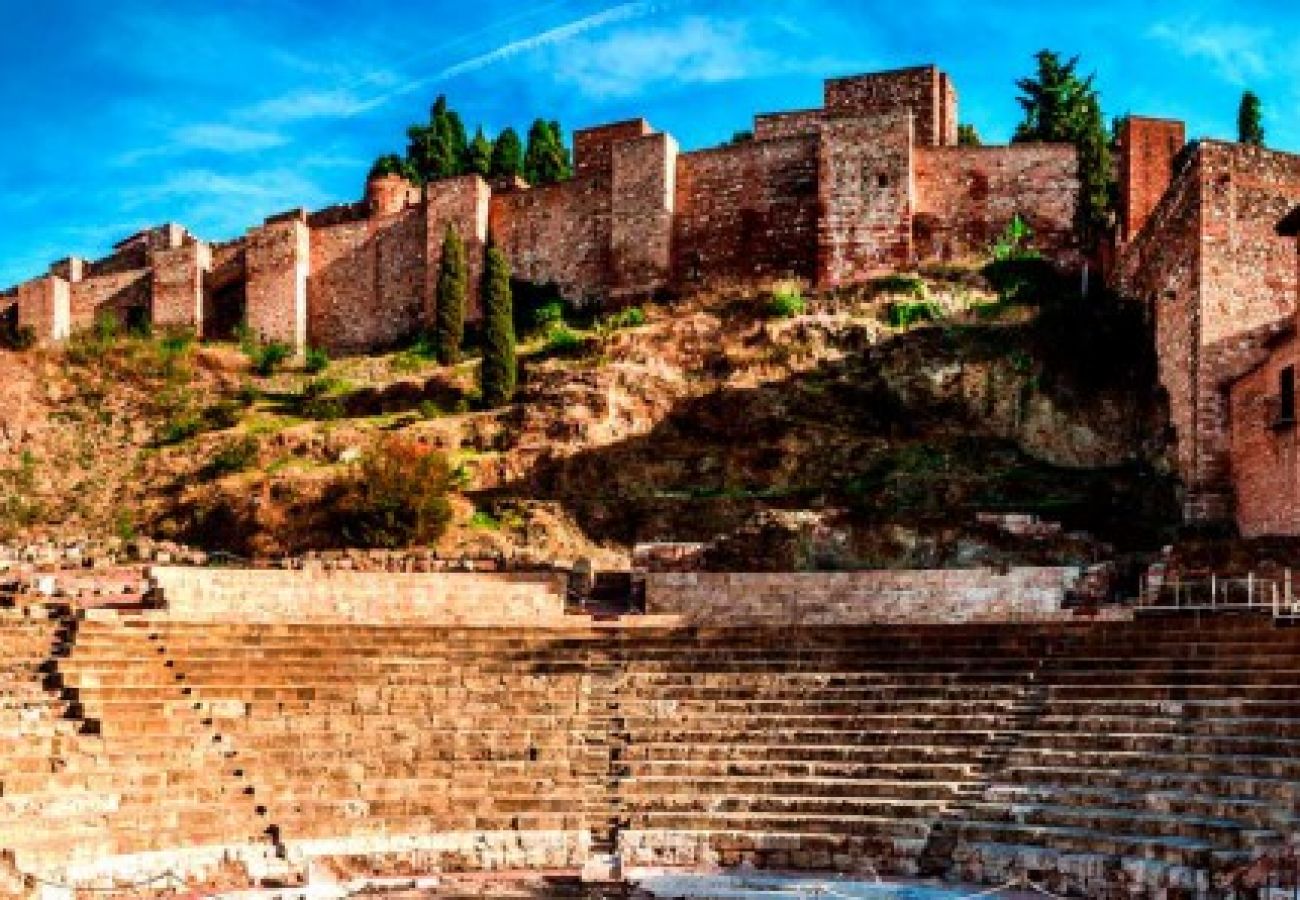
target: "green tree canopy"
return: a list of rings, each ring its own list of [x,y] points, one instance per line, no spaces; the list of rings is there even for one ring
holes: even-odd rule
[[[499,134],[494,146],[491,160],[490,173],[491,177],[508,177],[521,176],[523,172],[523,147],[518,135],[513,128],[507,127]]]
[[[412,174],[406,160],[398,154],[385,154],[376,159],[368,175],[368,180],[379,177],[395,174],[410,178]]]
[[[1037,74],[1016,81],[1022,96],[1017,98],[1025,116],[1013,136],[1014,143],[1053,142],[1074,144],[1078,151],[1081,187],[1079,210],[1079,223],[1086,242],[1095,243],[1109,226],[1111,197],[1110,151],[1098,93],[1094,86],[1094,76],[1081,77],[1077,72],[1078,56],[1063,62],[1059,54],[1048,49],[1036,54]]]
[[[958,125],[958,146],[982,146],[982,141],[974,125],[965,123]]]
[[[493,142],[487,138],[481,126],[476,131],[475,135],[468,148],[466,170],[470,173],[477,174],[486,178],[490,175],[493,150]]]
[[[509,403],[513,397],[517,382],[516,341],[513,323],[513,305],[510,281],[510,267],[503,253],[490,244],[486,253],[481,292],[483,311],[483,354],[480,369],[480,386],[483,404],[491,409]]]
[[[569,153],[563,142],[560,126],[557,121],[548,122],[538,118],[530,128],[524,160],[524,177],[532,184],[538,185],[556,183],[572,176],[572,168]]]
[[[1257,146],[1265,146],[1265,132],[1262,121],[1262,105],[1260,99],[1253,91],[1248,90],[1243,92],[1239,105],[1238,116],[1238,139],[1240,143]]]
[[[453,226],[448,224],[444,236],[436,286],[435,303],[434,349],[439,362],[445,365],[454,365],[460,361],[464,330],[468,275],[464,244]]]

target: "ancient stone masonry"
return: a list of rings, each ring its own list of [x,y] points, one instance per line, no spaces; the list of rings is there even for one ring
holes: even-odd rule
[[[1176,463],[1186,485],[1185,518],[1191,522],[1231,521],[1234,516],[1234,473],[1230,461],[1234,423],[1229,404],[1232,383],[1265,361],[1278,334],[1293,328],[1297,294],[1297,268],[1294,242],[1277,234],[1277,223],[1300,202],[1300,156],[1253,147],[1206,140],[1186,147],[1170,164],[1167,153],[1151,151],[1151,130],[1170,138],[1179,131],[1170,124],[1137,123],[1121,132],[1133,143],[1121,145],[1120,168],[1135,189],[1126,191],[1122,221],[1143,223],[1140,231],[1120,249],[1116,275],[1122,292],[1146,305],[1155,329],[1161,385],[1168,398]],[[1159,203],[1146,214],[1145,206],[1161,181],[1166,183]]]
[[[119,244],[109,258],[95,262],[66,260],[16,294],[20,317],[43,340],[59,340],[103,315],[228,339],[242,322],[265,339],[347,353],[387,347],[409,339],[432,322],[437,268],[445,230],[452,225],[466,243],[474,288],[489,232],[522,280],[557,286],[567,298],[619,305],[669,292],[719,284],[758,287],[785,278],[826,287],[853,283],[923,262],[983,256],[992,238],[1017,214],[1031,221],[1043,250],[1064,263],[1077,262],[1073,219],[1079,189],[1074,150],[1064,147],[957,148],[957,98],[949,77],[932,65],[827,81],[822,109],[756,116],[753,141],[682,154],[674,138],[637,119],[580,130],[573,137],[575,177],[559,184],[531,187],[519,180],[489,184],[471,175],[415,187],[394,174],[370,180],[364,201],[318,211],[281,213],[227,243],[207,244],[173,224],[142,232]],[[471,291],[471,316],[477,315],[477,297]]]

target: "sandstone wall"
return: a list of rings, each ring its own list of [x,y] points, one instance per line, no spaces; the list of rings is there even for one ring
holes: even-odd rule
[[[677,164],[673,242],[673,277],[679,284],[694,285],[721,282],[749,282],[784,278],[814,279],[817,226],[817,138],[807,136],[791,139],[748,142],[717,149],[680,154]]]
[[[610,272],[611,204],[611,175],[602,173],[577,175],[567,182],[493,194],[490,207],[490,230],[493,239],[506,255],[515,277],[540,284],[555,283],[569,299],[580,300],[600,293]]]
[[[1179,121],[1130,116],[1121,121],[1117,164],[1120,195],[1119,223],[1121,241],[1129,241],[1136,237],[1160,201],[1173,179],[1175,159],[1186,144],[1185,124]]]
[[[948,570],[876,571],[833,573],[690,573],[656,572],[646,574],[646,609],[649,614],[680,615],[695,623],[722,626],[736,624],[824,624],[937,623],[1050,621],[1070,616],[1063,608],[1066,592],[1079,580],[1079,569],[1071,567],[1016,568],[1003,575],[988,569]]]
[[[121,325],[127,322],[133,309],[149,310],[152,300],[152,284],[151,269],[140,268],[87,277],[70,285],[70,315],[72,331],[92,327],[98,317],[104,314],[112,315]]]
[[[426,189],[426,269],[427,275],[425,320],[433,322],[436,297],[436,285],[442,252],[442,245],[448,224],[455,228],[465,248],[468,273],[467,318],[472,321],[481,317],[480,284],[488,234],[489,214],[492,193],[487,183],[477,176],[465,176],[428,185]]]
[[[205,273],[211,268],[212,256],[210,247],[206,243],[194,241],[174,249],[159,250],[152,254],[152,324],[160,329],[184,329],[200,335],[203,330],[203,285]]]
[[[819,108],[755,115],[753,129],[754,139],[759,141],[774,140],[817,134],[826,116],[825,111]]]
[[[919,259],[948,259],[986,255],[989,247],[1018,213],[1034,230],[1034,246],[1056,259],[1076,251],[1075,228],[1079,198],[1077,151],[1071,146],[1041,145],[1015,145],[1004,147],[917,147],[915,151],[915,214],[913,222],[914,252]]]
[[[1300,157],[1264,149],[1205,141],[1185,156],[1170,188],[1141,233],[1123,251],[1118,264],[1118,279],[1125,293],[1147,303],[1155,324],[1161,383],[1168,395],[1178,469],[1189,489],[1184,514],[1190,522],[1230,519],[1233,505],[1229,448],[1229,385],[1267,357],[1267,341],[1289,326],[1296,309],[1296,271],[1294,243],[1276,234],[1276,226],[1300,197]]]
[[[20,284],[17,289],[18,327],[32,329],[38,341],[44,342],[64,340],[71,334],[71,312],[69,282],[56,276],[46,276]]]
[[[169,617],[188,621],[265,622],[288,621],[334,621],[378,624],[403,622],[433,624],[501,625],[541,623],[563,617],[566,582],[562,574],[411,573],[384,574],[338,571],[247,570],[156,567],[150,571],[151,583],[160,591]]]
[[[1292,335],[1276,347],[1264,364],[1235,383],[1230,391],[1230,464],[1235,497],[1235,518],[1244,537],[1300,533],[1300,445],[1295,422],[1280,421],[1278,400],[1280,372],[1288,366],[1295,372],[1300,358],[1300,338]]]
[[[417,207],[404,207],[394,215],[360,219],[310,229],[310,274],[307,280],[308,338],[312,345],[343,353],[396,345],[416,334],[424,321],[427,288],[425,212]]]
[[[581,175],[609,174],[614,166],[614,146],[649,136],[653,130],[644,118],[639,118],[575,131],[573,137],[574,174]]]
[[[649,297],[669,283],[672,272],[672,240],[678,154],[677,142],[670,136],[662,133],[649,135],[613,146],[610,253],[611,270],[610,277],[611,290],[618,298]]]
[[[821,218],[817,226],[817,282],[828,287],[851,284],[909,265],[913,259],[912,242],[913,182],[912,177],[913,144],[912,123],[910,115],[896,112],[875,117],[829,121],[821,129],[818,162],[818,188]]]
[[[824,105],[826,113],[833,117],[874,117],[878,115],[896,116],[910,111],[914,121],[916,143],[921,146],[956,145],[957,100],[955,92],[947,75],[930,65],[919,67],[829,80],[825,82]]]
[[[310,234],[304,213],[300,211],[268,221],[264,226],[251,230],[246,243],[247,299],[247,323],[251,331],[263,339],[282,341],[299,350],[305,347],[307,339],[307,286],[310,263]]]

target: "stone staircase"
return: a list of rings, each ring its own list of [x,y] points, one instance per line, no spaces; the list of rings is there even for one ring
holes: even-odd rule
[[[1063,894],[1203,892],[1259,856],[1291,845],[1300,790],[1300,631],[1253,618],[1162,619],[1094,624],[712,628],[575,620],[562,628],[183,622],[156,615],[72,614],[64,608],[0,608],[0,847],[23,874],[145,896],[135,883],[176,871],[192,884],[290,886],[312,879],[374,878],[433,871],[585,869],[593,878],[610,877],[622,866],[738,866],[890,875],[931,874],[996,884],[1023,876]]]

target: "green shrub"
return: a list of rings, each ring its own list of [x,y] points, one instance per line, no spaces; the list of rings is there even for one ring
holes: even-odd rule
[[[585,348],[586,343],[582,336],[562,322],[550,329],[543,352],[548,356],[567,357],[580,355]]]
[[[304,367],[305,371],[311,374],[318,374],[325,371],[329,367],[330,361],[329,355],[324,349],[315,347],[309,347],[306,351],[304,361]]]
[[[917,275],[904,273],[898,273],[879,277],[871,280],[871,288],[875,293],[890,295],[906,295],[914,297],[917,301],[925,301],[928,297],[928,289],[924,280]]]
[[[245,435],[228,440],[220,447],[205,468],[205,473],[210,477],[218,477],[243,471],[249,468],[256,461],[260,447],[258,440],[253,435]]]
[[[158,433],[157,442],[163,445],[171,445],[181,443],[193,437],[204,430],[204,421],[198,413],[191,409],[181,409],[170,414],[164,421]]]
[[[308,382],[303,386],[299,403],[299,413],[305,417],[323,421],[332,421],[343,417],[345,411],[343,398],[336,394],[345,388],[344,383],[336,379],[326,378],[318,378]]]
[[[236,394],[236,400],[243,408],[249,408],[258,402],[262,395],[261,392],[251,381],[245,380],[241,384]]]
[[[392,548],[433,543],[441,536],[452,517],[452,509],[448,496],[451,490],[451,473],[446,457],[421,443],[391,435],[373,445],[364,455],[359,465],[340,484],[335,509],[339,533],[350,546]]]
[[[1062,276],[1049,261],[1040,257],[1028,256],[993,261],[985,266],[982,273],[999,296],[1001,303],[1042,306],[1070,292],[1070,288]]]
[[[423,399],[418,405],[417,409],[421,417],[425,419],[435,419],[440,417],[444,414],[443,410],[435,400],[427,399]]]
[[[501,529],[502,525],[501,521],[489,512],[481,510],[476,510],[471,517],[469,524],[472,528],[483,530],[497,531]]]
[[[288,344],[278,341],[272,341],[256,346],[251,355],[251,361],[256,372],[262,376],[270,376],[286,361],[292,357],[293,353],[292,349]]]
[[[532,328],[538,331],[547,332],[556,326],[564,324],[564,304],[558,300],[553,300],[540,306],[533,311]]]
[[[647,318],[642,308],[634,306],[615,313],[606,318],[605,323],[608,327],[616,329],[640,327],[646,324]]]
[[[892,302],[887,309],[887,321],[893,328],[907,328],[917,323],[934,321],[940,318],[940,312],[936,304],[928,302]]]
[[[1000,235],[995,239],[990,251],[994,262],[1003,262],[1012,260],[1039,259],[1041,255],[1031,247],[1033,232],[1029,225],[1020,215],[1016,214]]]
[[[203,421],[210,430],[223,430],[235,427],[240,422],[242,407],[238,401],[231,399],[223,399],[207,407],[203,413]]]
[[[115,535],[124,542],[134,541],[138,534],[138,528],[134,511],[130,509],[123,508],[116,511],[113,517],[113,530]]]
[[[783,284],[775,287],[768,301],[766,308],[766,314],[772,318],[790,318],[804,314],[806,310],[806,303],[798,286],[793,284]]]

